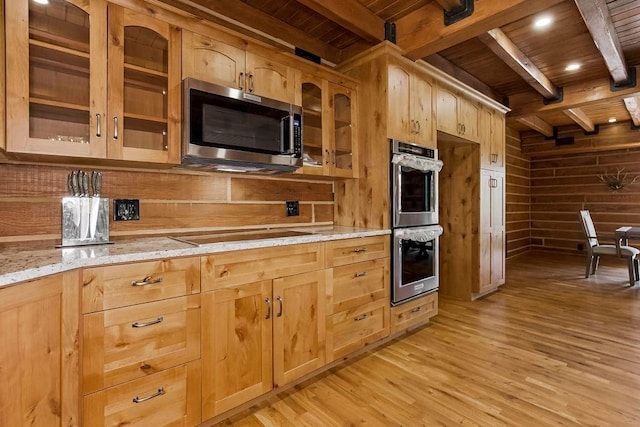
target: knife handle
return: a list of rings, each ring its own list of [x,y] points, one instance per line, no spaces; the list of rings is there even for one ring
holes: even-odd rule
[[[88,196],[89,194],[89,178],[88,174],[84,172],[80,172],[82,177],[82,195],[84,196]]]
[[[96,172],[96,178],[94,186],[94,194],[96,197],[100,197],[101,190],[102,184],[102,173],[98,172],[97,174]]]
[[[79,171],[75,169],[72,173],[71,186],[72,184],[73,195],[77,197],[78,196],[80,195],[79,184],[79,179],[78,175]]]

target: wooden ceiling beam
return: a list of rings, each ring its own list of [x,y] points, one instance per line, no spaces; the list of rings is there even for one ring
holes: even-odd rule
[[[462,1],[460,0],[435,0],[442,8],[444,10],[448,11],[462,6]]]
[[[563,110],[563,113],[569,117],[575,122],[586,132],[595,132],[595,126],[593,122],[582,109],[578,108],[571,108],[569,109]]]
[[[499,28],[495,28],[479,36],[480,40],[514,71],[518,74],[532,87],[545,98],[559,98],[559,90],[550,80]]]
[[[605,0],[574,0],[591,35],[605,62],[613,81],[617,84],[623,84],[629,81],[629,75],[623,52]]]
[[[635,86],[623,88],[616,91],[611,91],[610,80],[608,77],[585,82],[563,86],[563,100],[558,102],[545,104],[538,94],[534,92],[516,94],[509,97],[509,103],[511,111],[507,117],[516,118],[548,112],[556,112],[568,109],[583,107],[595,103],[608,100],[613,101],[621,100],[628,97],[640,96],[640,85],[637,81]]]
[[[443,11],[439,3],[433,1],[396,21],[396,34],[397,44],[406,52],[406,56],[414,60],[425,57],[475,37],[492,29],[497,28],[532,14],[542,11],[562,2],[563,0],[493,0],[489,1],[476,1],[472,15],[449,26],[444,26]]]
[[[551,137],[554,135],[553,126],[536,116],[531,115],[533,116],[529,116],[518,118],[517,121],[540,133],[546,137]]]
[[[640,126],[640,96],[636,96],[634,97],[629,97],[624,99],[625,106],[635,126]]]
[[[384,20],[379,17],[362,4],[356,0],[295,0],[299,3],[320,14],[357,35],[367,40],[374,42],[379,42],[385,40]]]
[[[197,19],[215,23],[245,35],[250,36],[279,48],[287,47],[292,51],[295,46],[299,47],[315,54],[333,63],[341,62],[342,55],[340,50],[310,36],[306,33],[240,1],[214,0],[149,0],[154,3],[160,3],[189,14]],[[126,3],[132,0],[113,0],[117,3]],[[189,21],[194,21],[192,17]]]
[[[502,103],[504,100],[504,95],[497,92],[492,88],[474,76],[457,66],[440,55],[434,54],[425,58],[424,61],[434,66],[460,81],[493,99],[498,102]]]

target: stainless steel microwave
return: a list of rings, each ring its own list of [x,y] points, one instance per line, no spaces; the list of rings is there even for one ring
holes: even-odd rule
[[[182,166],[193,168],[235,172],[274,173],[292,172],[302,166],[302,108],[295,105],[263,97],[236,89],[213,84],[186,77],[183,81],[183,119]]]

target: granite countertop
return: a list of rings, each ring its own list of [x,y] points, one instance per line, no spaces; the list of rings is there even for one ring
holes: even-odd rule
[[[166,237],[119,241],[114,244],[40,250],[11,252],[7,250],[0,252],[0,287],[7,286],[34,279],[79,268],[158,259],[205,255],[219,252],[307,243],[391,234],[389,229],[367,229],[333,226],[277,229],[309,233],[295,236],[253,239],[251,230],[240,240],[209,243],[198,246]],[[228,232],[235,237],[243,231]],[[216,232],[206,233],[217,236],[214,240],[220,240]]]

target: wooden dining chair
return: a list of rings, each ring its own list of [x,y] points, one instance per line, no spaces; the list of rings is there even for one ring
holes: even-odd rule
[[[580,216],[586,238],[587,262],[585,278],[588,278],[590,274],[595,274],[599,263],[599,259],[601,255],[608,255],[625,258],[627,260],[630,286],[634,286],[636,281],[640,278],[640,260],[639,258],[640,250],[631,246],[609,245],[607,244],[603,245],[599,243],[594,225],[588,210],[580,210]]]

